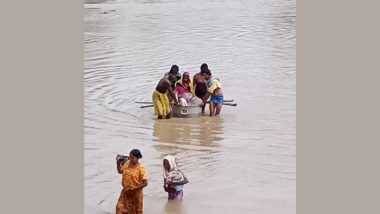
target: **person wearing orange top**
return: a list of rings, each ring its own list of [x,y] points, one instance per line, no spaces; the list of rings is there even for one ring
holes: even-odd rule
[[[130,152],[129,157],[118,155],[117,160],[117,169],[119,174],[122,174],[122,190],[116,206],[116,214],[143,214],[143,188],[148,185],[147,179],[148,180],[147,172],[144,167],[139,161],[142,157],[141,153],[138,149],[134,149]],[[125,158],[119,158],[123,157]]]

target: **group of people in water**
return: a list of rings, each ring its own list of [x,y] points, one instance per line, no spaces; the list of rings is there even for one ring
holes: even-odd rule
[[[172,65],[170,70],[158,83],[152,96],[155,112],[159,119],[170,119],[173,105],[188,106],[198,106],[202,108],[202,113],[204,113],[206,104],[209,103],[210,116],[215,116],[220,114],[224,100],[223,95],[221,82],[218,78],[214,78],[207,64],[203,63],[200,68],[200,72],[196,73],[192,79],[189,72],[184,72],[181,76],[178,65]],[[143,190],[148,184],[148,174],[146,169],[139,161],[142,157],[141,153],[138,149],[134,149],[127,155],[117,155],[116,160],[118,173],[122,175],[122,189],[116,207],[116,214],[143,214]],[[168,155],[163,158],[162,166],[163,168],[163,180],[164,184],[163,189],[168,195],[168,200],[182,200],[184,185],[189,182],[183,172],[178,169],[175,156]]]
[[[138,149],[134,149],[127,155],[119,155],[116,157],[117,169],[118,173],[122,175],[122,186],[123,188],[120,194],[116,207],[116,214],[143,214],[143,188],[148,185],[148,174],[146,169],[139,161],[142,157],[141,153]],[[164,185],[163,189],[168,193],[168,200],[182,200],[183,196],[183,186],[189,182],[182,171],[178,169],[175,156],[168,155],[164,157],[162,165],[163,167],[163,177]]]
[[[224,100],[222,86],[220,79],[213,77],[211,72],[206,63],[203,63],[200,68],[200,72],[196,73],[191,80],[190,72],[185,72],[181,75],[179,71],[179,67],[176,65],[172,65],[170,71],[164,75],[164,76],[158,83],[152,96],[155,113],[159,119],[170,119],[173,105],[188,106],[200,106],[202,109],[202,113],[204,113],[206,104],[209,103],[210,116],[216,116],[220,114]]]

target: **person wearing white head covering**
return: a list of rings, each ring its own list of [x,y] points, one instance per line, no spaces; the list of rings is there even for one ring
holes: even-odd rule
[[[184,174],[179,170],[177,166],[175,157],[171,155],[168,155],[164,157],[163,164],[163,168],[164,188],[167,193],[168,191],[168,199],[170,200],[179,199],[177,200],[182,200],[183,196],[183,186],[188,183],[188,181]]]

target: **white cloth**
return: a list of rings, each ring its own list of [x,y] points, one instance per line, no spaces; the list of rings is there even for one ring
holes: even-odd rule
[[[190,93],[186,93],[184,94],[180,97],[178,99],[180,105],[183,106],[199,106],[203,104],[203,101],[199,98],[195,96],[194,96]]]
[[[179,97],[179,104],[182,106],[188,106],[188,104],[185,98],[181,97],[180,99]]]
[[[203,101],[199,98],[195,96],[193,96],[190,100],[189,102],[191,106],[199,106],[203,104]]]
[[[165,168],[164,166],[163,168],[163,177],[166,179],[167,178],[170,171],[177,169],[176,161],[174,156],[170,155],[168,155],[164,157],[164,160],[167,160],[169,163],[170,168],[168,172]]]
[[[185,181],[185,178],[183,174],[177,167],[176,161],[174,156],[170,155],[168,155],[164,157],[164,160],[166,160],[169,162],[170,168],[171,169],[167,170],[163,167],[163,176],[167,183],[165,185],[168,183],[176,183]]]

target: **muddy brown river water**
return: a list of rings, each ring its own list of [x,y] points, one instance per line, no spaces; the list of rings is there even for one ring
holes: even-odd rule
[[[146,214],[183,213],[195,214],[200,213],[236,213],[281,214],[296,213],[296,11],[295,0],[137,0],[118,0],[114,1],[90,1],[84,5],[84,69],[85,116],[84,121],[85,137],[85,214],[114,213],[115,205],[121,189],[120,178],[115,167],[115,156],[119,153],[128,153],[131,148],[140,148],[144,156],[141,161],[149,171],[149,185],[144,190],[144,208]],[[222,80],[226,99],[233,99],[238,103],[237,107],[224,106],[221,117],[217,118],[204,117],[155,121],[152,108],[141,109],[134,101],[150,101],[152,92],[158,80],[169,69],[171,64],[178,64],[181,71],[197,72],[202,62],[207,63],[215,76]],[[168,203],[162,187],[162,157],[168,153],[178,156],[178,164],[190,180],[184,191],[184,200],[180,203]]]

